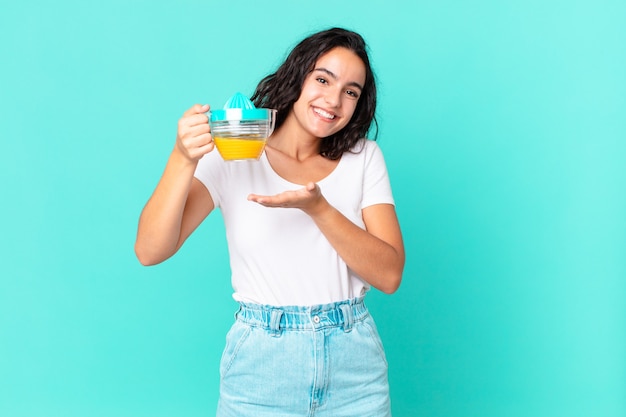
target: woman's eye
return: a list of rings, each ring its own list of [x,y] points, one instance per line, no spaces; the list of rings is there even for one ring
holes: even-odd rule
[[[318,82],[323,84],[327,84],[327,80],[323,78],[319,77],[317,79]]]
[[[359,96],[357,92],[353,90],[347,90],[346,93],[350,96],[354,98],[358,98]]]

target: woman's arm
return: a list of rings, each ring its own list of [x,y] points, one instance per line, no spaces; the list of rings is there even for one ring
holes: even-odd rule
[[[158,185],[142,211],[139,222],[135,247],[136,256],[143,265],[152,265],[162,262],[174,254],[193,231],[214,208],[213,200],[205,187],[193,177],[198,160],[205,154],[211,151],[214,147],[206,114],[208,106],[195,105],[184,113],[179,122],[177,140]]]
[[[336,209],[324,198],[318,185],[310,182],[304,189],[289,191],[273,196],[250,195],[248,199],[268,207],[290,207],[299,208],[310,215],[330,243],[350,268],[372,286],[388,294],[395,292],[400,284],[405,261],[404,245],[394,206],[390,204],[379,204],[366,207],[362,212],[366,230],[362,229],[348,219]]]

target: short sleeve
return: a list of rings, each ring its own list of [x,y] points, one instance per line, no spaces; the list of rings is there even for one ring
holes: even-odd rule
[[[362,208],[377,204],[390,204],[395,205],[387,169],[383,154],[377,143],[367,139],[364,150],[365,154],[364,168]]]
[[[196,178],[207,188],[215,206],[216,207],[221,207],[223,193],[221,189],[222,185],[227,183],[224,177],[227,175],[224,169],[225,164],[221,163],[221,157],[217,151],[213,151],[203,156],[199,161],[195,171],[194,176]]]

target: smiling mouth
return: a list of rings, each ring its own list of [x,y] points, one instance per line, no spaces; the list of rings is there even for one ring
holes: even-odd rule
[[[325,111],[319,108],[313,108],[313,111],[320,116],[326,119],[331,120],[335,119],[336,117],[337,116],[333,114]]]

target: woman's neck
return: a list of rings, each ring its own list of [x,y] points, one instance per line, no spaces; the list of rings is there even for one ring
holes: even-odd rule
[[[303,161],[315,157],[320,156],[321,139],[313,136],[309,134],[299,127],[297,123],[293,123],[293,118],[288,117],[285,121],[270,137],[267,142],[267,146],[289,157],[299,161]]]

